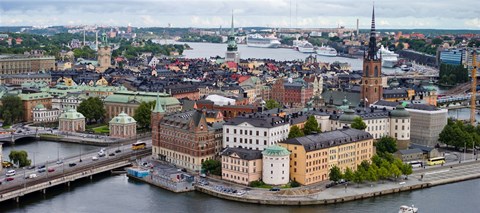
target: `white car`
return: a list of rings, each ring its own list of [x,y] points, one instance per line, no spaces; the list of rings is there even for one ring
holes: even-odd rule
[[[7,171],[6,175],[7,177],[14,176],[16,175],[16,171],[14,170],[11,170]]]
[[[98,160],[98,157],[94,156],[92,158],[93,162],[94,161]]]

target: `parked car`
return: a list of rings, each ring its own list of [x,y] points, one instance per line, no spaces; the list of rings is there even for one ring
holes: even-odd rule
[[[36,167],[32,165],[26,168],[29,170],[36,169],[34,168]]]
[[[92,157],[92,161],[94,161],[98,160],[98,157],[94,156]]]
[[[25,179],[33,179],[37,177],[37,175],[35,174],[31,174],[27,176],[26,175]]]
[[[40,169],[45,168],[45,165],[41,165],[36,168]]]
[[[12,177],[8,177],[4,180],[9,181],[13,181],[15,179]]]
[[[48,172],[54,172],[56,170],[53,168],[48,168]]]
[[[108,155],[110,156],[115,156],[115,152],[114,154],[113,152]]]
[[[280,189],[278,188],[272,188],[268,191],[280,191]]]
[[[98,155],[100,157],[104,157],[106,155],[105,152],[99,152]]]
[[[46,172],[46,168],[44,167],[39,169],[38,168],[37,172],[40,173]]]
[[[62,164],[63,162],[63,160],[59,160],[55,163],[58,164]]]
[[[121,153],[121,151],[122,150],[119,149],[115,150],[115,153]]]
[[[8,170],[6,174],[7,177],[14,176],[16,175],[16,171],[14,170]]]
[[[69,163],[69,167],[73,167],[77,165],[76,163]]]

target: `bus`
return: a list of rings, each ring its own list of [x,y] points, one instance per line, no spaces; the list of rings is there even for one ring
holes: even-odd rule
[[[132,145],[132,150],[137,150],[146,148],[146,143],[144,142],[137,142],[133,144]]]
[[[423,167],[423,162],[421,161],[411,161],[407,163],[409,164],[414,168]]]
[[[434,157],[436,158],[431,158],[427,160],[427,165],[431,166],[435,165],[444,164],[445,162],[445,157]]]

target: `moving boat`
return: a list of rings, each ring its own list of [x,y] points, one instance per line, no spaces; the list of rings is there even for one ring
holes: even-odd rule
[[[401,206],[400,207],[399,213],[416,213],[418,212],[418,208],[417,208],[413,206],[414,205],[410,206],[403,205]]]
[[[334,48],[327,46],[323,46],[323,45],[317,49],[316,52],[318,55],[325,56],[333,57],[337,56],[337,52]]]
[[[275,48],[279,47],[281,43],[280,43],[279,39],[272,35],[266,36],[268,35],[254,34],[249,34],[247,37],[247,46],[252,47],[271,48]]]
[[[397,64],[398,60],[398,54],[393,53],[395,52],[390,51],[387,49],[382,45],[380,49],[378,50],[377,55],[380,59],[381,56],[382,62],[382,67],[392,68]]]
[[[294,43],[294,45],[299,52],[306,53],[315,53],[315,51],[314,47],[310,42],[303,40],[295,40]]]

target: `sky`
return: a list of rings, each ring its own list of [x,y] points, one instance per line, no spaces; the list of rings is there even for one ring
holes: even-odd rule
[[[300,27],[327,28],[341,26],[348,28],[355,28],[357,18],[360,22],[360,28],[365,29],[370,27],[371,16],[373,1],[369,0],[0,0],[0,26],[40,26],[63,25],[94,25],[125,26],[129,25],[137,27],[165,27],[169,26],[176,27],[203,27],[208,28],[229,27],[232,11],[235,17],[235,27],[259,26],[268,27]],[[376,24],[378,29],[480,29],[480,0],[376,0],[375,5]]]

